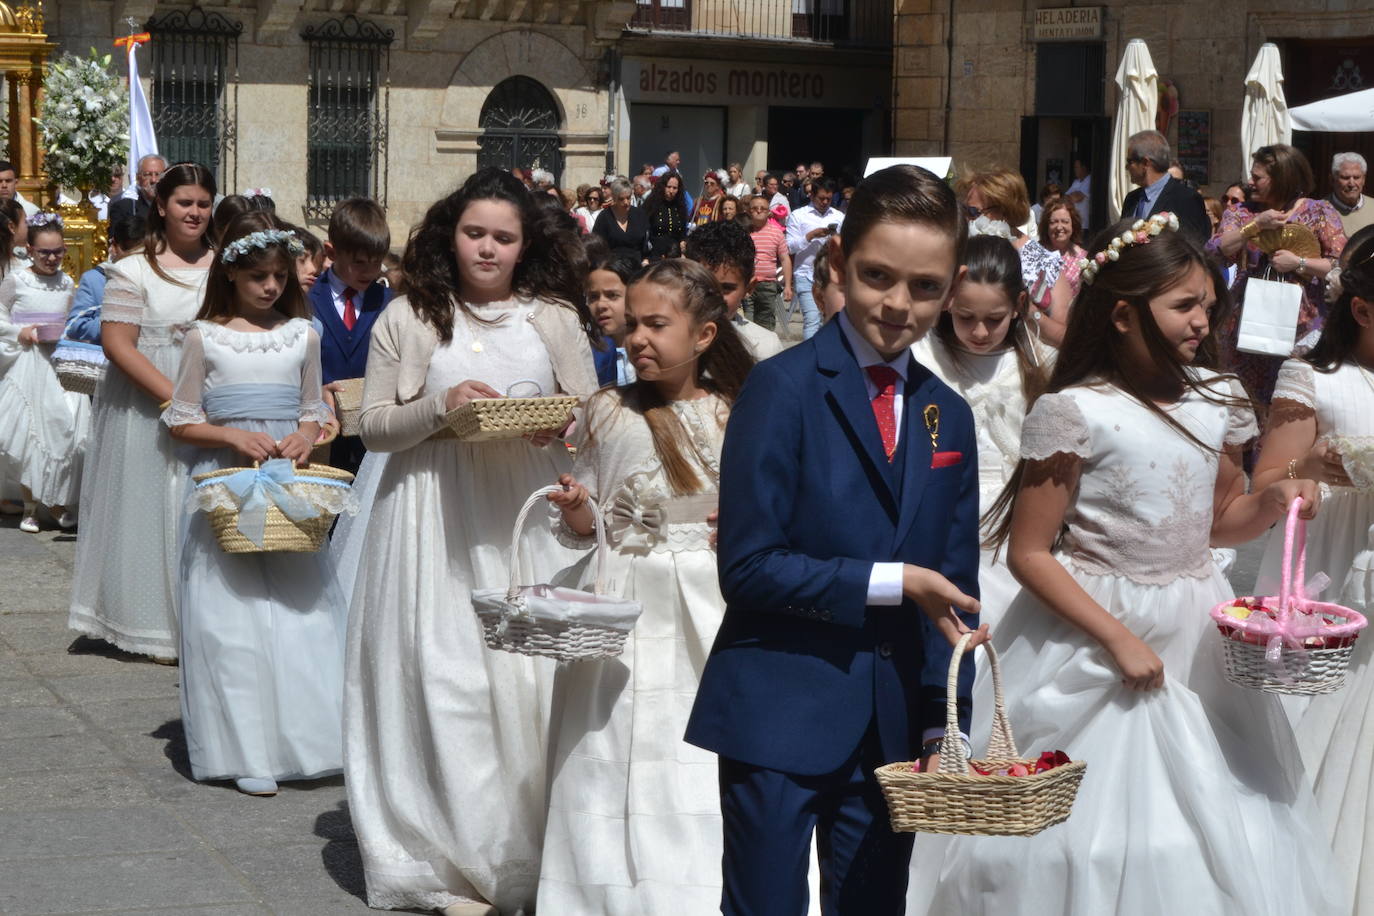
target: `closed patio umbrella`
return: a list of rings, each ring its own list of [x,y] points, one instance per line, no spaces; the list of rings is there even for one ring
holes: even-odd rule
[[[1241,136],[1243,161],[1242,174],[1249,174],[1254,151],[1264,146],[1291,143],[1292,123],[1283,90],[1283,77],[1278,49],[1273,43],[1264,43],[1246,77],[1244,106],[1242,112]]]
[[[1113,125],[1109,167],[1108,205],[1109,217],[1113,222],[1119,218],[1124,199],[1132,186],[1126,164],[1128,139],[1137,132],[1154,129],[1158,102],[1158,76],[1145,42],[1140,39],[1132,39],[1127,46],[1115,78],[1119,91],[1119,98]]]

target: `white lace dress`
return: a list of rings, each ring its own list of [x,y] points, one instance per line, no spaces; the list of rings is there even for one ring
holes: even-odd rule
[[[1351,361],[1330,373],[1317,371],[1304,360],[1288,360],[1280,369],[1274,395],[1315,411],[1318,438],[1330,440],[1342,450],[1355,487],[1325,487],[1319,513],[1307,528],[1307,569],[1309,577],[1323,571],[1333,581],[1318,597],[1348,606],[1374,617],[1374,374]],[[1370,704],[1374,688],[1374,632],[1368,631],[1356,641],[1354,662],[1343,691],[1313,698],[1309,705],[1290,705],[1290,711],[1300,710],[1296,731],[1341,871],[1355,876],[1354,895],[1344,912],[1374,915],[1374,859],[1367,853],[1374,851],[1374,704]],[[1276,595],[1283,562],[1283,525],[1276,526],[1269,538],[1255,594]]]
[[[53,343],[19,344],[18,335],[28,325],[63,321],[75,288],[70,278],[60,271],[48,276],[36,274],[27,266],[15,265],[0,281],[0,478],[16,479],[40,505],[77,508],[83,460],[90,431],[90,398],[62,389],[52,365]]]
[[[222,488],[196,490],[188,477],[181,478],[186,495],[180,570],[181,643],[180,658],[182,717],[193,775],[200,780],[256,777],[280,780],[311,778],[338,772],[342,767],[343,656],[347,616],[329,553],[227,554],[220,549],[208,521],[208,509],[237,505]],[[278,441],[296,430],[301,421],[323,422],[331,416],[321,401],[319,339],[306,320],[294,319],[271,331],[252,334],[202,320],[187,334],[172,403],[161,417],[168,427],[202,422],[266,433]],[[228,449],[194,449],[189,475],[247,464],[244,456]],[[315,507],[337,512],[348,509],[350,492],[345,488],[314,487],[308,499]]]
[[[700,493],[673,497],[643,415],[623,404],[619,393],[606,391],[589,402],[574,474],[601,503],[613,549],[608,566],[608,591],[641,601],[644,608],[619,658],[573,664],[559,669],[556,691],[561,706],[537,912],[573,916],[638,916],[662,913],[707,913],[719,908],[722,840],[716,755],[687,744],[682,738],[701,673],[724,612],[706,516],[717,508],[718,459],[729,407],[715,395],[671,404],[693,444],[682,451],[704,486]],[[586,549],[595,541],[572,534],[559,521],[553,526],[567,546]],[[590,584],[593,575],[589,561],[583,584]]]
[[[487,649],[470,598],[472,590],[508,585],[511,527],[523,501],[572,467],[561,441],[539,449],[522,439],[469,443],[448,439],[431,439],[387,457],[379,472],[371,505],[362,505],[353,529],[364,532],[349,624],[345,697],[345,763],[350,812],[361,850],[369,905],[379,908],[436,908],[459,902],[487,900],[506,914],[533,911],[547,801],[553,662]],[[528,316],[535,306],[518,303],[481,307],[483,317],[506,317],[495,325],[480,325],[458,314],[452,342],[438,345],[427,370],[427,394],[475,378],[504,393],[522,379],[533,379],[546,394],[557,389],[548,352]],[[530,524],[523,538],[520,581],[545,582],[577,561],[578,554],[561,546],[546,525]]]
[[[160,419],[158,403],[112,363],[95,395],[91,443],[83,473],[81,531],[78,537],[69,627],[135,653],[174,659],[179,639],[176,606],[178,583],[181,503],[184,468]],[[186,268],[166,271],[177,283],[160,278],[141,255],[108,266],[101,322],[135,324],[139,329],[137,348],[166,378],[176,379],[184,330],[200,308],[207,270]]]
[[[1008,684],[1008,709],[1021,752],[1031,757],[1058,748],[1088,765],[1070,820],[1032,838],[954,837],[941,852],[914,859],[908,913],[981,913],[1076,916],[1194,913],[1218,916],[1302,913],[1308,916],[1336,914],[1340,885],[1285,715],[1274,696],[1230,686],[1222,673],[1221,645],[1207,611],[1234,592],[1216,568],[1208,548],[1219,459],[1186,440],[1142,405],[1110,386],[1080,387],[1040,397],[1024,423],[1022,455],[1077,464],[1080,482],[1067,512],[1060,560],[1087,593],[1153,649],[1164,662],[1165,688],[1143,693],[1127,689],[1107,651],[1024,592],[1003,621],[1035,655],[1017,682]],[[1211,448],[1249,441],[1257,431],[1250,411],[1219,406],[1191,393],[1169,411]],[[975,735],[975,751],[987,737]]]

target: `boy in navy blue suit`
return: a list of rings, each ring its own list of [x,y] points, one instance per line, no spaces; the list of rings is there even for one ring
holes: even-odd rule
[[[924,169],[897,165],[865,179],[850,202],[842,239],[831,245],[832,271],[846,283],[847,308],[813,338],[755,367],[732,411],[723,448],[720,490],[719,572],[727,610],[702,678],[685,739],[718,754],[724,838],[722,913],[744,916],[803,916],[807,910],[807,858],[814,831],[820,858],[823,913],[869,916],[902,913],[913,835],[893,833],[873,769],[888,762],[935,758],[941,747],[950,646],[976,619],[978,552],[978,494],[974,427],[968,405],[910,356],[909,347],[931,327],[959,282],[966,228],[957,200],[946,184]],[[960,676],[961,722],[967,733],[973,665],[965,663]]]
[[[383,259],[390,247],[390,235],[385,212],[374,200],[355,198],[339,202],[330,218],[325,253],[333,263],[318,279],[309,293],[312,308],[323,329],[321,336],[321,359],[324,384],[364,377],[372,327],[392,295],[392,290],[379,282]],[[331,448],[331,465],[356,473],[365,451],[360,438],[339,436]]]

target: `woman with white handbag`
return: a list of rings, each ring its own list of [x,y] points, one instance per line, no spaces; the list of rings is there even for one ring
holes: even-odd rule
[[[637,916],[648,913],[704,913],[719,907],[722,842],[715,755],[687,744],[682,737],[702,670],[724,612],[710,525],[717,505],[720,450],[729,409],[754,361],[726,316],[724,300],[710,272],[694,262],[674,258],[654,264],[629,287],[626,346],[639,378],[634,384],[599,393],[588,402],[574,470],[548,498],[562,511],[554,531],[566,546],[591,547],[594,523],[589,497],[599,501],[612,549],[606,564],[606,591],[644,605],[619,657],[578,661],[561,669],[555,693],[561,702],[537,910],[562,916]]]

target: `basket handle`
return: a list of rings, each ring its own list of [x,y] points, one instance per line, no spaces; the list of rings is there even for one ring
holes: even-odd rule
[[[518,514],[513,528],[510,558],[511,573],[507,596],[507,600],[513,600],[520,591],[518,563],[520,535],[531,509],[545,500],[549,494],[563,492],[557,485],[539,488],[526,500]],[[609,548],[606,536],[604,520],[598,504],[589,495],[587,504],[592,511],[596,540],[595,577],[592,594],[603,595],[605,588],[605,570]]]
[[[969,761],[959,729],[957,705],[957,691],[960,662],[974,634],[970,632],[962,635],[953,649],[946,684],[946,730],[941,756],[933,772],[944,772],[965,775]],[[991,666],[994,698],[994,709],[987,755],[991,758],[1016,758],[1020,756],[1006,712],[1000,663],[997,652],[989,640],[984,645]]]
[[[1279,613],[1285,619],[1291,617],[1293,606],[1306,600],[1306,522],[1299,514],[1306,501],[1301,497],[1296,497],[1290,505],[1285,525],[1284,556],[1284,565],[1282,570]],[[1294,568],[1294,556],[1295,546],[1297,550],[1296,572]]]

